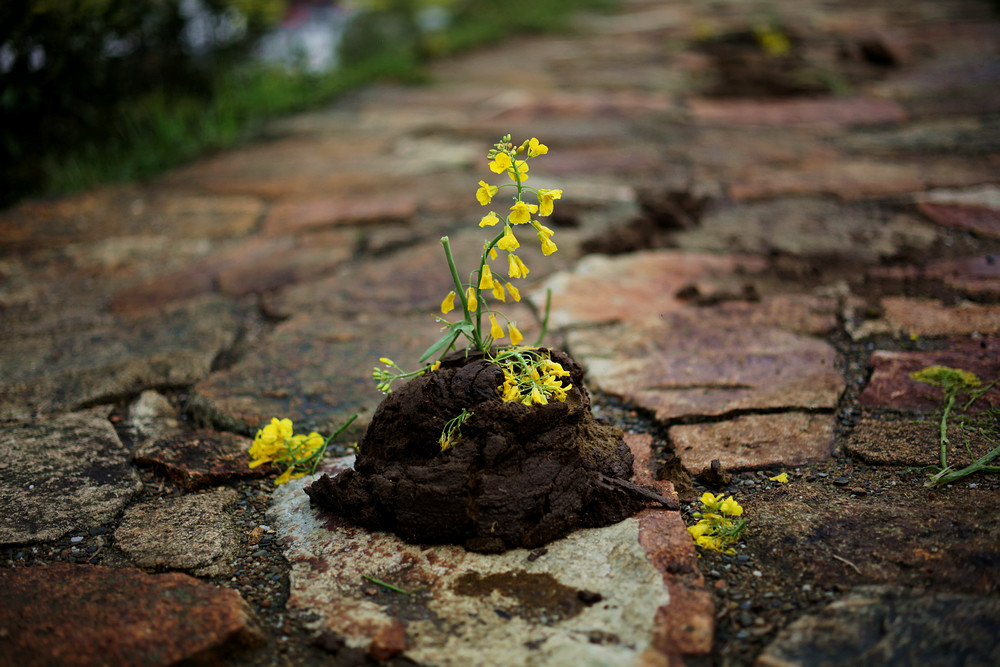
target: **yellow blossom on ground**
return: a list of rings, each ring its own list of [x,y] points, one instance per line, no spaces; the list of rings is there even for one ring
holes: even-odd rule
[[[505,336],[504,332],[502,328],[498,323],[494,314],[490,314],[489,319],[491,326],[490,333],[491,337],[495,340],[499,340]]]
[[[506,251],[511,252],[520,247],[520,245],[513,233],[511,227],[507,226],[505,228],[505,232],[502,238],[497,242],[496,247]]]
[[[547,216],[551,215],[554,209],[553,201],[561,198],[562,190],[558,189],[549,190],[545,189],[538,189],[539,204],[540,208],[539,213],[540,216]]]
[[[430,367],[430,371],[432,372],[438,370],[441,366],[441,361],[439,360],[433,363]]]
[[[545,405],[549,403],[537,386],[532,388],[530,395],[531,401],[537,404]]]
[[[523,278],[527,276],[529,272],[528,268],[519,257],[513,254],[508,255],[509,263],[509,277],[514,278]],[[520,300],[516,298],[515,300]]]
[[[773,477],[768,477],[769,481],[773,481],[784,484],[788,482],[789,480],[787,473],[783,472],[778,475]]]
[[[530,159],[547,153],[549,148],[545,145],[540,143],[537,139],[533,137],[530,140],[528,145],[527,154]]]
[[[480,187],[476,193],[476,197],[480,204],[484,206],[489,204],[498,191],[500,187],[488,184],[484,181],[480,180],[479,183]]]
[[[455,291],[450,291],[449,293],[442,302],[441,306],[441,310],[442,314],[446,314],[450,312],[454,307],[454,302],[457,295]]]
[[[499,219],[495,212],[490,211],[487,215],[483,217],[479,223],[479,227],[495,226],[499,221]]]
[[[731,496],[723,501],[720,507],[721,512],[726,515],[733,516],[738,516],[743,514],[743,509],[734,498]]]
[[[524,224],[529,222],[532,214],[538,211],[538,206],[534,204],[528,204],[522,201],[517,201],[511,208],[511,212],[508,217],[510,224]]]
[[[490,268],[488,265],[484,264],[481,270],[480,281],[478,286],[480,290],[492,289],[494,285]]]

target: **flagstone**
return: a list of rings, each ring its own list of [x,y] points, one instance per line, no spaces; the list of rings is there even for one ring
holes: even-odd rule
[[[24,544],[56,540],[72,532],[84,532],[113,520],[142,488],[139,476],[129,463],[129,452],[119,439],[107,416],[109,409],[94,410],[7,424],[0,427],[0,520],[0,544]]]
[[[0,625],[3,629],[4,661],[28,667],[61,664],[88,665],[115,664],[155,667],[183,664],[216,664],[262,644],[265,637],[252,610],[237,592],[209,584],[180,573],[149,575],[133,568],[114,568],[56,563],[45,567],[3,568],[0,572]]]
[[[362,414],[346,438],[357,436],[357,429],[364,426],[382,398],[372,379],[372,369],[379,365],[380,357],[389,357],[408,370],[419,368],[417,361],[423,352],[440,337],[440,325],[429,315],[395,316],[345,316],[325,314],[311,314],[306,311],[277,326],[270,335],[230,368],[216,372],[194,386],[186,408],[196,422],[247,435],[276,417],[293,419],[297,431],[316,430],[327,435],[354,413]]]
[[[268,519],[280,535],[292,568],[288,609],[311,615],[306,624],[309,632],[378,658],[394,654],[428,665],[536,664],[576,666],[667,664],[709,654],[713,629],[713,607],[696,566],[692,543],[678,513],[652,509],[608,527],[580,530],[534,551],[515,549],[502,554],[473,553],[456,546],[407,544],[389,533],[369,533],[346,520],[312,510],[302,487],[314,478],[307,477],[279,487]],[[637,466],[638,478],[672,496],[670,482],[655,482]],[[353,463],[350,458],[333,463],[327,470],[333,474]],[[648,449],[650,439],[638,438],[629,443],[635,450]],[[384,583],[406,590],[405,594],[390,590]],[[645,451],[639,459],[648,462],[652,453]]]
[[[980,255],[932,262],[925,267],[925,273],[928,277],[940,279],[948,286],[971,295],[983,297],[991,297],[1000,296],[1000,259],[994,254],[985,253]]]
[[[871,97],[832,97],[828,98],[780,100],[767,101],[692,99],[687,102],[696,122],[708,124],[752,125],[788,127],[803,126],[835,127],[885,123],[898,123],[907,119],[907,114],[899,104],[891,100]]]
[[[102,318],[70,327],[56,319],[40,331],[27,331],[2,337],[5,353],[0,359],[0,389],[4,396],[0,414],[2,419],[24,419],[34,415],[69,410],[130,395],[152,387],[189,385],[208,376],[215,358],[234,344],[243,325],[238,309],[230,302],[212,294],[155,311],[140,317]]]
[[[744,284],[739,272],[761,271],[768,266],[765,259],[747,256],[725,256],[687,252],[665,251],[645,251],[617,257],[594,255],[584,256],[570,271],[562,271],[552,276],[529,295],[536,308],[544,308],[545,289],[552,289],[552,307],[549,324],[555,328],[622,321],[629,322],[679,310],[687,307],[686,301],[677,295],[682,289],[694,287],[702,294],[722,292],[732,294],[741,292]]]
[[[248,466],[248,451],[252,442],[250,438],[236,434],[203,430],[181,433],[153,441],[137,449],[134,454],[134,464],[140,467],[150,468],[164,475],[174,483],[189,491],[238,479],[265,477],[273,471],[265,465],[251,470]]]
[[[614,395],[653,412],[658,420],[666,421],[699,416],[717,416],[739,411],[768,409],[809,410],[834,409],[845,384],[837,369],[837,350],[822,340],[772,327],[746,324],[742,318],[703,309],[690,312],[668,312],[655,319],[596,328],[571,330],[567,338],[570,353],[587,368],[589,387]]]
[[[406,220],[413,216],[417,208],[417,200],[410,194],[379,193],[362,197],[333,197],[288,199],[277,203],[271,207],[263,225],[263,233],[269,235],[286,235],[320,227],[371,224],[380,222]]]
[[[906,297],[885,297],[881,302],[885,318],[891,331],[900,334],[933,337],[964,335],[1000,335],[1000,305],[978,304],[963,302],[955,306],[947,306],[937,300]]]
[[[847,453],[871,464],[895,466],[935,466],[940,464],[940,422],[932,416],[922,421],[864,418],[855,426],[844,443],[844,448]],[[948,428],[949,439],[953,444],[948,451],[948,462],[954,469],[960,469],[973,462],[966,449],[966,444],[977,458],[986,454],[993,448],[986,439],[970,429],[963,430],[956,422]]]
[[[814,414],[798,412],[777,413],[779,414],[745,415],[728,421],[670,426],[669,435],[674,449],[686,469],[695,475],[710,467],[713,460],[718,460],[725,470],[740,470],[789,467],[827,459],[832,451],[835,418],[832,414]]]
[[[872,354],[870,364],[873,369],[871,378],[859,398],[861,406],[868,409],[904,410],[928,412],[940,409],[942,402],[942,390],[910,378],[910,374],[933,365],[938,365],[961,369],[976,374],[985,384],[1000,377],[1000,339],[994,337],[977,339],[964,338],[944,339],[938,345],[940,349],[921,351],[899,351],[877,350]],[[1000,385],[992,388],[980,401],[980,405],[987,401],[1000,402]]]
[[[148,571],[176,570],[186,572],[195,576],[222,576],[230,573],[238,544],[238,535],[232,511],[237,499],[237,492],[230,488],[220,488],[203,493],[168,497],[145,501],[127,509],[114,533],[115,544],[134,565]]]
[[[1000,658],[995,638],[1000,622],[1000,602],[994,597],[938,592],[926,592],[901,587],[863,586],[814,613],[807,614],[780,631],[777,636],[763,651],[756,663],[760,667],[786,667],[827,663],[834,655],[844,664],[949,664],[960,655],[963,663],[985,665],[996,663]]]

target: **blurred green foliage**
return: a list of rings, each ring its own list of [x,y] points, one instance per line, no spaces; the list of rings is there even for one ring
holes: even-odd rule
[[[226,27],[239,17],[240,34],[207,50],[193,50],[182,37],[187,25],[181,0],[0,0],[0,207],[27,195],[65,192],[105,182],[140,179],[199,156],[254,138],[270,118],[322,105],[343,92],[376,79],[390,78],[407,82],[426,80],[422,64],[430,57],[444,55],[500,39],[511,33],[567,30],[573,11],[611,6],[615,0],[356,0],[361,9],[342,38],[341,67],[326,73],[295,71],[250,61],[246,53],[260,33],[280,18],[286,0],[200,0],[219,26]],[[444,7],[449,21],[435,28],[420,24],[418,12],[430,6]]]

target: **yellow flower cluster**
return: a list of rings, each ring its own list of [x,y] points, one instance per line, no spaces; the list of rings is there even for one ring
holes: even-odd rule
[[[572,386],[561,379],[570,375],[560,364],[551,360],[547,355],[534,348],[522,348],[501,353],[494,360],[504,372],[504,383],[498,387],[498,392],[504,402],[518,401],[526,405],[539,404],[544,405],[551,401],[564,402]]]
[[[698,522],[687,529],[697,545],[703,548],[719,551],[733,555],[736,551],[729,546],[738,540],[746,524],[746,520],[737,520],[733,518],[743,515],[743,509],[732,496],[725,498],[706,492],[701,497],[700,501],[703,507],[702,512],[695,512],[694,516],[699,518]]]
[[[258,430],[249,452],[252,459],[248,467],[252,468],[271,463],[286,468],[279,477],[275,479],[275,484],[282,484],[305,475],[313,471],[317,462],[326,450],[327,442],[320,434],[313,432],[307,435],[293,433],[293,424],[291,420],[272,418],[271,423]]]

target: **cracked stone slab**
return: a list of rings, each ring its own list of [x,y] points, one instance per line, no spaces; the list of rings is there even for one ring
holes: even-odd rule
[[[570,353],[587,368],[589,386],[653,411],[658,420],[668,421],[691,416],[717,416],[736,411],[775,409],[800,410],[833,410],[846,383],[836,369],[836,350],[823,340],[771,327],[749,325],[743,317],[705,310],[663,314],[659,319],[619,326],[571,330],[567,338]]]
[[[380,357],[389,357],[408,370],[417,368],[416,360],[440,335],[440,326],[431,315],[389,315],[352,317],[303,313],[277,326],[267,339],[228,370],[216,372],[194,387],[187,408],[198,422],[241,433],[252,433],[275,417],[292,419],[298,432],[314,429],[328,435],[354,413],[362,415],[345,437],[356,437],[356,430],[366,422],[382,398],[370,376]]]
[[[651,509],[608,527],[579,530],[538,550],[515,549],[502,554],[474,554],[454,545],[409,545],[392,534],[368,532],[343,519],[314,511],[302,489],[312,477],[291,482],[277,489],[268,518],[281,537],[292,568],[288,608],[313,619],[306,624],[322,645],[382,659],[399,654],[423,664],[450,665],[524,664],[554,666],[671,664],[685,656],[708,656],[714,627],[712,603],[697,568],[693,547],[678,513]],[[648,436],[628,439],[638,455],[637,470],[651,459]],[[657,485],[663,493],[673,494],[669,482],[654,482],[645,471],[636,481]],[[404,595],[372,582],[366,575],[410,592]],[[340,459],[328,472],[350,465],[353,461]]]
[[[0,395],[4,396],[0,409],[0,419],[26,419],[36,415],[76,409],[130,395],[152,387],[189,385],[209,375],[214,358],[234,344],[243,325],[237,309],[230,301],[216,297],[205,297],[140,318],[106,318],[77,328],[54,322],[47,331],[28,330],[3,334],[0,340],[5,352],[0,357]]]
[[[1000,601],[993,597],[947,593],[929,593],[906,588],[882,586],[862,586],[815,613],[799,618],[783,629],[759,657],[756,664],[760,667],[791,667],[824,664],[937,664],[992,665],[1000,663],[1000,644],[995,640],[1000,629]]]
[[[872,376],[859,398],[860,405],[867,409],[880,409],[930,412],[941,408],[942,394],[939,388],[911,379],[910,374],[929,366],[938,365],[956,368],[974,373],[986,384],[1000,377],[1000,338],[964,339],[966,338],[944,339],[938,343],[942,349],[921,351],[896,351],[876,350],[871,356]],[[994,405],[1000,404],[1000,386],[994,386],[972,409],[980,408],[991,400]]]
[[[204,577],[221,576],[230,573],[238,544],[237,529],[233,518],[232,509],[237,499],[237,491],[228,487],[203,493],[145,501],[127,509],[114,535],[116,544],[136,567],[151,571],[177,570]]]
[[[236,434],[203,430],[198,430],[156,440],[136,450],[134,460],[137,466],[151,468],[163,474],[176,484],[189,491],[220,484],[233,479],[262,478],[273,472],[267,465],[250,470],[248,450],[253,442],[250,438]]]
[[[729,421],[673,426],[669,428],[669,436],[682,463],[689,472],[696,474],[709,467],[713,459],[718,459],[726,470],[739,470],[793,466],[826,459],[832,451],[835,418],[830,414],[814,414],[790,412],[781,414],[745,415]]]
[[[90,665],[114,664],[159,667],[180,664],[214,664],[264,643],[264,635],[252,610],[236,591],[211,585],[179,573],[148,575],[131,567],[122,569],[57,563],[44,567],[26,567],[0,570],[0,636],[4,663],[40,667],[59,664]]]
[[[22,544],[55,540],[73,531],[85,531],[111,521],[143,487],[139,476],[129,463],[129,452],[121,442],[107,418],[107,409],[0,425],[0,544]]]

